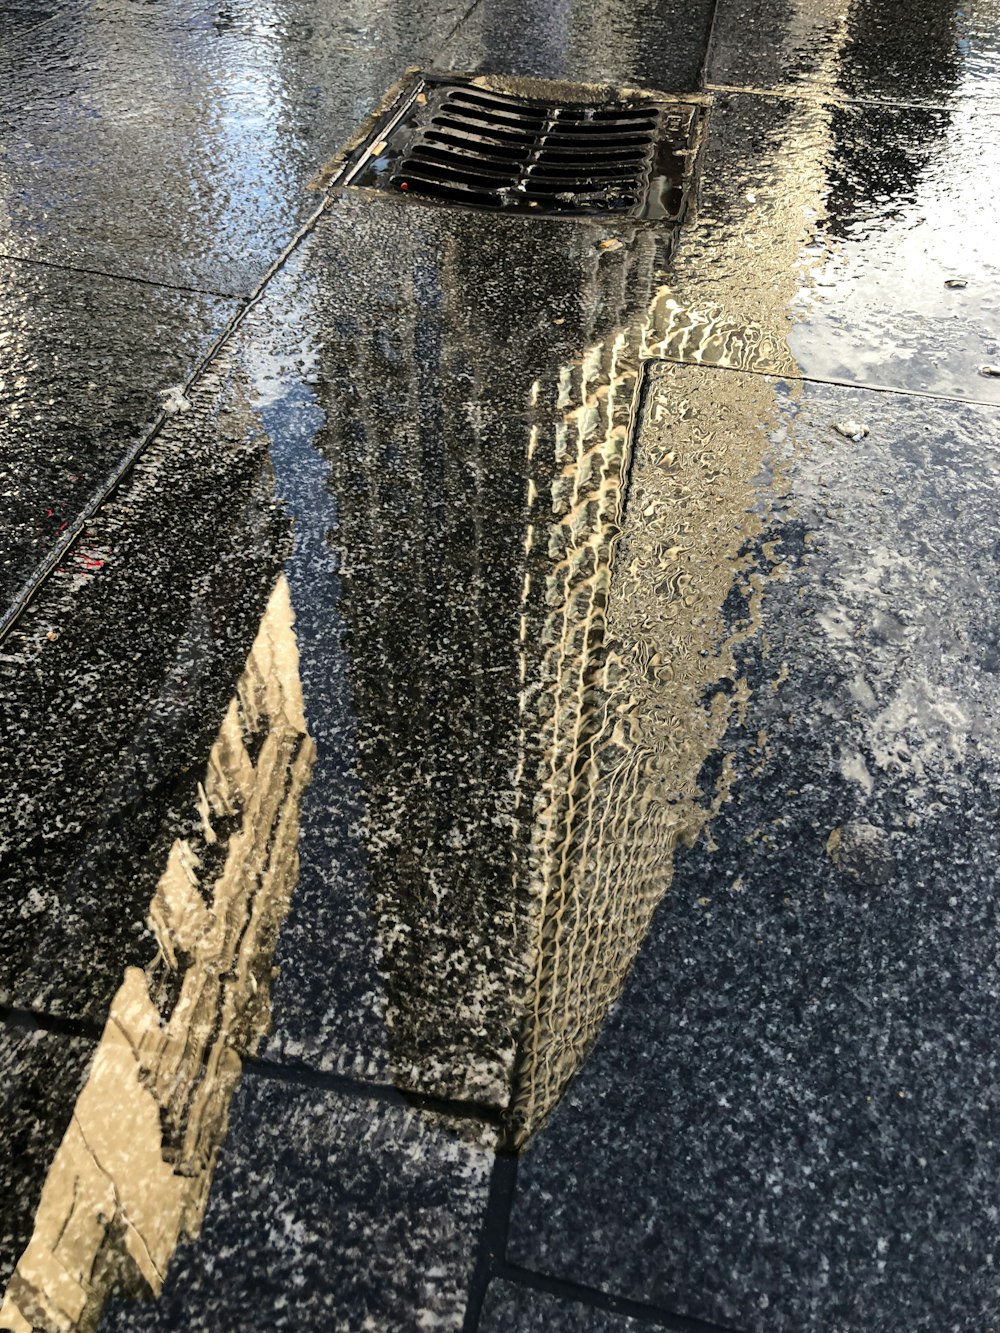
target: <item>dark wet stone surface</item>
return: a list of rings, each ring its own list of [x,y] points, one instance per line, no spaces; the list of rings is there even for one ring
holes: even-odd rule
[[[479,1326],[481,1333],[572,1333],[585,1329],[590,1333],[630,1333],[647,1326],[633,1318],[611,1314],[563,1297],[517,1285],[496,1278],[488,1289]]]
[[[713,6],[705,0],[685,4],[652,0],[599,2],[595,0],[569,6],[550,1],[530,7],[504,0],[483,0],[470,14],[443,51],[441,66],[456,70],[641,86],[672,92],[694,91],[698,88]]]
[[[988,477],[999,424],[994,410],[809,385],[786,390],[779,384],[772,434],[785,461],[788,495],[774,532],[779,571],[762,592],[763,659],[743,661],[751,694],[743,722],[731,728],[724,745],[737,765],[733,793],[704,841],[678,859],[674,883],[625,992],[583,1074],[521,1165],[510,1253],[515,1262],[565,1277],[587,1272],[603,1289],[744,1329],[970,1328],[990,1323],[1000,1299],[995,1271],[994,1184],[1000,1164],[995,874],[998,744],[990,669],[998,531]],[[743,376],[685,369],[661,381],[706,429]],[[870,427],[862,442],[845,441],[832,427],[849,415]]]
[[[92,1042],[0,1022],[0,1132],[0,1290],[5,1288],[16,1263],[31,1236],[35,1212],[48,1168],[70,1119],[76,1095],[84,1080],[93,1051]]]
[[[345,6],[291,5],[275,25],[254,23],[249,7],[237,12],[231,25],[216,6],[195,6],[162,20],[144,6],[59,15],[40,42],[12,42],[1,60],[0,131],[5,141],[5,212],[0,228],[0,251],[236,294],[251,290],[317,203],[304,187],[410,64],[429,61],[454,26],[458,11],[394,5],[376,20],[361,1]]]
[[[272,1057],[497,1105],[507,1103],[524,980],[515,923],[524,897],[512,812],[530,780],[519,783],[519,619],[542,612],[525,598],[524,536],[529,490],[548,495],[556,466],[550,454],[560,364],[569,372],[581,350],[644,311],[659,254],[651,232],[628,227],[608,252],[606,222],[534,224],[344,192],[178,414],[174,415],[42,593],[8,645],[5,708],[9,729],[4,913],[28,920],[6,934],[0,990],[9,1003],[100,1019],[127,965],[148,962],[153,947],[144,918],[172,838],[186,827],[197,782],[255,632],[278,562],[295,540],[287,572],[298,623],[299,667],[318,758],[303,806],[299,889],[280,947]],[[489,257],[501,246],[508,264],[502,280]],[[543,576],[552,559],[543,546],[535,560]]]
[[[192,410],[172,417],[123,486],[92,522],[3,647],[0,712],[5,739],[0,852],[0,1003],[102,1020],[127,964],[148,962],[154,947],[144,920],[170,844],[188,829],[208,754],[242,669],[289,542],[289,524],[274,500],[271,468],[263,437],[235,413],[214,415],[220,379],[209,376],[192,393]]]
[[[992,314],[1000,297],[996,213],[980,182],[1000,170],[995,120],[972,106],[948,111],[928,108],[839,106],[813,101],[722,95],[713,107],[697,220],[686,228],[671,280],[671,298],[677,305],[673,355],[764,369],[794,369],[805,375],[998,402],[1000,381],[981,376],[981,367],[996,360],[999,345]],[[956,277],[968,283],[959,290],[945,286]]]
[[[148,1304],[120,1301],[106,1307],[101,1330],[215,1330],[265,1327],[303,1329],[460,1327],[493,1158],[486,1139],[468,1141],[469,1129],[410,1109],[245,1077],[230,1108],[229,1135],[199,1238],[177,1248],[160,1301]]]
[[[7,41],[37,27],[48,20],[59,11],[59,4],[7,3],[0,13],[0,39]]]
[[[996,1316],[996,817],[1000,746],[997,712],[995,410],[989,405],[797,382],[802,374],[996,402],[997,302],[992,8],[897,7],[721,4],[712,78],[782,95],[717,94],[700,201],[667,277],[673,237],[636,227],[486,217],[345,190],[35,600],[0,656],[0,1002],[104,1027],[108,1053],[88,1113],[116,1150],[119,1100],[149,1131],[133,1145],[170,1205],[133,1232],[123,1217],[146,1197],[141,1172],[98,1180],[82,1208],[81,1300],[136,1288],[137,1237],[168,1256],[185,1222],[161,1305],[115,1304],[107,1328],[460,1327],[489,1190],[490,1129],[530,1061],[553,1099],[584,1058],[674,872],[674,884],[591,1060],[521,1163],[507,1258],[567,1284],[565,1297],[492,1280],[482,1327],[619,1329],[639,1324],[587,1304],[587,1285],[744,1331],[988,1328]],[[9,41],[1,55],[2,249],[56,263],[30,266],[35,324],[18,323],[12,404],[38,418],[17,438],[24,561],[36,506],[73,461],[75,486],[111,467],[232,305],[208,295],[63,272],[66,262],[227,293],[249,291],[317,201],[304,185],[410,62],[685,89],[699,81],[709,7],[481,4],[448,42],[462,9],[302,3],[105,0]],[[23,1173],[5,1191],[4,1263],[15,1261],[83,1075],[89,1046],[0,1025],[0,1128]],[[285,575],[291,608],[271,645],[291,715],[254,714],[258,644]],[[463,1100],[463,1120],[436,1119],[367,1094],[363,1079]],[[62,1283],[64,1252],[43,1233],[21,1295]],[[633,399],[641,340],[648,355],[672,357]],[[642,414],[628,464],[619,448],[634,401]],[[203,1228],[194,1201],[219,1161]],[[263,1055],[229,1107],[242,1057]]]
[[[0,564],[0,595],[4,608],[133,445],[139,442],[161,413],[162,391],[186,378],[199,356],[206,353],[237,306],[212,297],[0,258],[0,318],[4,327],[4,375],[0,387],[0,490],[4,497],[4,539]]]
[[[785,90],[823,96],[834,93],[856,98],[948,106],[960,101],[998,98],[995,69],[1000,47],[1000,11],[993,0],[961,7],[935,0],[882,3],[870,0],[847,7],[835,0],[818,0],[807,5],[759,0],[721,0],[716,21],[709,78],[714,83]]]

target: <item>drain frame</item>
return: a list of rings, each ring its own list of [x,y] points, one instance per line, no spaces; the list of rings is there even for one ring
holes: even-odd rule
[[[675,95],[652,90],[412,69],[389,91],[341,156],[317,177],[317,186],[367,189],[418,205],[519,217],[621,220],[631,224],[680,225],[695,200],[699,158],[711,97],[704,94]]]

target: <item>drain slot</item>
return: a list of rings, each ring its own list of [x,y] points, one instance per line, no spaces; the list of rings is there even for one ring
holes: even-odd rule
[[[398,120],[388,138],[381,141],[353,182],[476,208],[556,214],[612,214],[680,221],[686,203],[702,107],[648,95],[584,100],[590,90],[580,90],[582,99],[557,102],[474,86],[471,82],[425,76],[415,89],[408,112]]]

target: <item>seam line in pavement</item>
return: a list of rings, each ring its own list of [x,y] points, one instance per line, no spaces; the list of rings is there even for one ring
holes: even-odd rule
[[[288,1065],[243,1055],[242,1060],[244,1073],[259,1078],[397,1105],[408,1105],[420,1110],[459,1119],[470,1120],[494,1127],[501,1125],[502,1113],[498,1108],[476,1102],[441,1097],[403,1089],[391,1084],[364,1081],[351,1076],[294,1064]]]
[[[496,1153],[490,1179],[490,1188],[478,1242],[475,1263],[469,1286],[462,1333],[474,1333],[478,1330],[488,1287],[504,1265],[517,1175],[518,1158],[514,1154]]]
[[[390,1084],[369,1082],[346,1075],[314,1069],[308,1066],[285,1065],[240,1054],[243,1073],[252,1077],[337,1093],[342,1095],[400,1106],[410,1106],[416,1109],[456,1119],[472,1121],[494,1128],[502,1127],[503,1112],[496,1107],[471,1101],[446,1098],[405,1090]],[[91,1019],[61,1016],[16,1006],[0,1005],[0,1026],[29,1032],[42,1031],[65,1037],[99,1041],[106,1026]]]
[[[957,105],[932,102],[917,102],[886,98],[851,95],[835,87],[814,90],[804,89],[769,89],[746,85],[733,85],[708,81],[705,85],[706,91],[716,93],[745,94],[778,100],[811,102],[841,106],[884,107],[913,111],[920,110],[954,113]],[[965,106],[990,116],[1000,114],[1000,95],[985,99],[970,96],[960,101],[957,106]]]
[[[102,1026],[88,1019],[69,1017],[63,1017],[14,1006],[0,1005],[0,1025],[30,1031],[46,1031],[61,1036],[86,1039],[96,1041],[101,1037]]]
[[[480,1233],[473,1273],[470,1281],[462,1333],[477,1333],[490,1283],[496,1280],[552,1295],[566,1302],[626,1317],[671,1333],[738,1333],[734,1329],[709,1321],[676,1313],[660,1306],[609,1293],[573,1280],[555,1277],[509,1262],[507,1255],[520,1157],[513,1153],[498,1152],[494,1160],[489,1193]]]
[[[1000,408],[1000,401],[922,390],[899,388],[890,385],[781,371],[732,366],[719,363],[697,361],[666,355],[643,355],[640,360],[645,364],[667,363],[707,370],[720,371],[769,379],[821,384],[853,390],[894,395],[938,402],[949,402],[973,407]]]
[[[20,30],[11,37],[11,48],[27,35],[33,35],[40,29],[52,23],[70,11],[69,5],[61,5],[53,14],[26,28]]]
[[[436,47],[436,53],[433,58],[432,67],[436,65],[439,58],[443,56],[448,46],[460,29],[464,26],[475,10],[481,6],[483,0],[474,0],[468,8],[456,21],[442,41],[440,45]]]
[[[56,270],[109,278],[115,281],[153,287],[171,291],[198,294],[234,302],[242,302],[248,299],[245,293],[221,291],[193,285],[174,283],[146,277],[115,272],[100,268],[19,255],[6,250],[0,250],[0,259],[15,263],[39,266]]]
[[[709,26],[704,53],[697,80],[699,88],[708,89],[710,85],[710,75],[717,23],[721,6],[721,0],[715,0],[713,7],[711,20]]]
[[[676,1313],[659,1306],[608,1293],[568,1279],[556,1278],[513,1264],[504,1263],[498,1266],[495,1276],[520,1286],[560,1297],[567,1301],[626,1317],[672,1333],[739,1333],[735,1328]]]

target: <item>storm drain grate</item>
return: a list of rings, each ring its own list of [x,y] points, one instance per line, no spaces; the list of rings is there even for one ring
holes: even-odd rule
[[[695,147],[700,108],[696,105],[644,97],[565,102],[545,101],[468,83],[426,81],[388,137],[374,145],[365,171],[354,181],[475,207],[551,213],[621,214],[678,221],[683,214]]]

